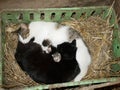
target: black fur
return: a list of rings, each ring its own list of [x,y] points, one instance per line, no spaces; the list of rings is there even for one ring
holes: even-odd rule
[[[39,83],[44,83],[48,84],[59,83],[70,81],[74,79],[80,72],[80,69],[78,64],[75,58],[77,48],[76,47],[76,43],[75,39],[72,43],[65,42],[57,46],[57,48],[51,46],[52,48],[52,52],[48,54],[47,55],[44,51],[43,53],[41,46],[39,44],[33,43],[33,41],[32,39],[29,43],[25,44],[23,44],[19,41],[18,40],[18,45],[16,50],[15,57],[18,63],[22,69],[28,73],[33,80]],[[56,52],[58,52],[60,53],[62,58],[60,62],[55,62],[53,59],[52,54]]]

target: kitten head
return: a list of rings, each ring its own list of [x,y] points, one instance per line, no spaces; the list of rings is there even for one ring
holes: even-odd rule
[[[73,40],[71,43],[67,42],[65,42],[61,44],[60,43],[57,47],[58,52],[61,54],[61,58],[66,59],[74,59],[76,55],[76,51],[77,49],[76,44],[76,40]]]
[[[60,62],[61,60],[61,54],[57,52],[53,54],[52,53],[53,60],[56,62]]]
[[[48,53],[52,52],[51,43],[52,42],[48,39],[44,39],[42,42],[42,47],[45,52]]]

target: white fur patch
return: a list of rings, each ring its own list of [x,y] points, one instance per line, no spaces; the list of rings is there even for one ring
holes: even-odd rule
[[[56,47],[57,47],[57,45],[62,43],[66,41],[68,41],[68,31],[69,27],[67,26],[62,26],[58,28],[55,27],[57,27],[57,23],[53,22],[35,21],[37,22],[31,22],[29,25],[30,34],[29,35],[26,39],[21,39],[20,37],[20,41],[24,43],[28,43],[32,37],[35,37],[34,43],[35,42],[41,45],[42,45],[43,40],[48,39],[52,41],[52,45]],[[46,51],[47,53],[46,49],[47,51],[46,47],[42,46],[42,49]]]
[[[79,81],[87,74],[88,68],[91,62],[91,57],[89,52],[88,49],[85,44],[81,38],[77,39],[76,40],[77,50],[76,55],[76,59],[78,63],[81,70],[81,71],[74,80],[75,81]]]

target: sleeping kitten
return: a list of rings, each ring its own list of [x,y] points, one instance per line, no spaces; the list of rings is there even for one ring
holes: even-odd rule
[[[50,84],[56,83],[67,82],[72,80],[80,73],[80,69],[78,64],[75,58],[76,54],[77,47],[76,46],[76,40],[73,40],[70,44],[69,42],[65,42],[61,44],[57,45],[57,48],[53,46],[51,46],[52,52],[51,52],[48,54],[44,52],[39,44],[35,43],[34,44],[34,39],[32,39],[27,43],[25,44],[21,43],[21,41],[18,42],[18,46],[16,50],[15,57],[18,63],[22,69],[28,73],[33,80],[39,83],[43,83]],[[53,59],[52,54],[59,52],[61,54],[61,58],[60,62],[55,62]]]
[[[57,48],[57,44],[58,45],[65,42],[70,42],[74,40],[75,38],[76,40],[76,45],[77,49],[76,53],[76,57],[75,57],[78,63],[81,70],[81,73],[76,77],[74,81],[80,81],[86,74],[89,66],[91,62],[91,56],[89,52],[88,47],[87,47],[82,39],[82,38],[78,33],[77,31],[73,30],[68,26],[61,25],[58,27],[59,24],[58,24],[54,22],[50,22],[38,21],[36,22],[32,22],[29,24],[29,28],[30,32],[28,37],[25,39],[21,38],[20,34],[19,36],[20,40],[22,43],[26,43],[29,42],[32,37],[36,37],[35,38],[34,42],[40,45],[41,45],[41,47],[44,52],[50,54],[48,53],[52,52],[51,46],[53,46]],[[54,54],[52,55],[54,59],[53,58],[54,62],[56,58],[56,62],[58,61],[59,63],[61,56],[58,55],[60,54]],[[48,45],[44,46],[43,44],[44,40],[48,40],[49,41]],[[57,55],[59,56],[58,60],[56,57],[58,57],[53,55]]]

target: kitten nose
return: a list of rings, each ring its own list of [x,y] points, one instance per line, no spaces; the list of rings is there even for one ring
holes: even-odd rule
[[[42,45],[45,46],[49,46],[51,43],[49,39],[45,39],[44,41],[43,39]]]

